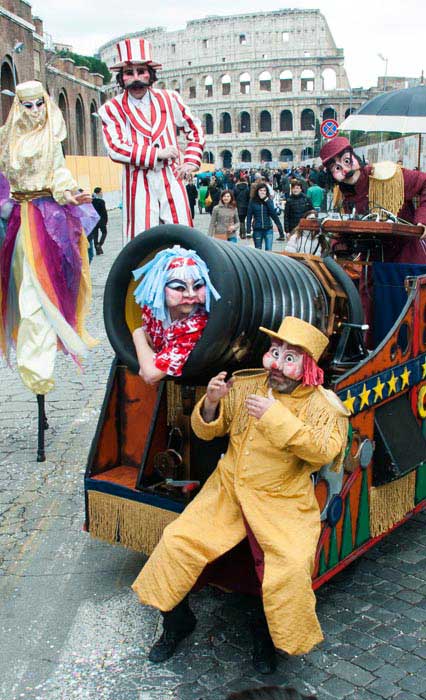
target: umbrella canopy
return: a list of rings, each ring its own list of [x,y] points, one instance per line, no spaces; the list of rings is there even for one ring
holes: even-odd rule
[[[347,117],[339,126],[339,131],[347,131],[356,130],[368,132],[375,132],[422,133],[426,133],[426,85],[422,84],[415,87],[388,92],[378,95],[367,102],[355,113]]]

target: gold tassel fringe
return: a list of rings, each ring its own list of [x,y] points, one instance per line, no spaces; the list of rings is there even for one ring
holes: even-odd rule
[[[167,391],[167,424],[172,427],[176,426],[178,418],[182,415],[183,411],[181,388],[182,385],[173,381],[167,381],[166,385]],[[197,386],[195,390],[195,405],[206,392],[206,386]]]
[[[96,491],[88,491],[89,508],[90,534],[94,537],[112,544],[118,543],[135,550],[150,555],[158,543],[166,526],[178,517],[178,513],[162,509],[143,503]]]
[[[390,179],[383,180],[370,177],[369,182],[369,207],[373,210],[379,206],[397,215],[404,203],[404,182],[402,169],[398,166],[394,175]]]
[[[226,422],[233,423],[232,435],[237,435],[244,431],[248,423],[249,415],[245,406],[245,400],[251,394],[256,394],[258,389],[266,385],[268,374],[264,369],[248,369],[246,370],[239,370],[233,373],[232,377],[234,381],[233,388],[226,397],[224,401],[224,409]]]
[[[321,391],[315,391],[299,414],[299,419],[307,422],[315,437],[317,444],[327,445],[333,432],[337,430],[343,446],[341,450],[334,460],[332,465],[331,470],[339,473],[342,467],[347,444],[348,430],[348,418],[332,408],[332,406]]]
[[[387,531],[405,517],[408,512],[414,508],[415,502],[415,490],[416,472],[414,469],[412,472],[397,480],[379,487],[372,487],[370,491],[370,526],[371,536],[375,537]]]

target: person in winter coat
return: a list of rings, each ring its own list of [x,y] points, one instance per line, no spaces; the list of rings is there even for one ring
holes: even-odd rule
[[[212,176],[210,183],[208,187],[208,191],[206,197],[207,202],[210,195],[211,203],[209,204],[206,203],[206,211],[211,215],[214,207],[219,203],[220,199],[221,190],[219,186],[217,181],[216,176]]]
[[[240,222],[240,238],[242,239],[246,238],[246,220],[249,202],[250,200],[250,189],[247,180],[240,178],[236,184],[234,194],[237,206],[239,220]]]
[[[239,228],[239,220],[236,202],[231,190],[225,190],[221,193],[219,203],[213,209],[209,229],[209,236],[221,238],[226,237],[227,242],[237,243],[237,232]]]
[[[202,214],[205,207],[205,200],[207,195],[208,189],[208,184],[202,182],[199,187],[198,192],[198,209],[200,214]]]
[[[314,209],[313,203],[309,197],[302,192],[302,187],[300,181],[294,178],[291,182],[291,194],[287,200],[284,212],[284,229],[289,235],[297,225],[304,214],[306,212]]]
[[[210,380],[205,394],[194,408],[191,419],[192,428],[199,439],[209,441],[219,436],[230,435],[228,448],[202,489],[179,516],[165,528],[162,538],[132,586],[143,604],[153,606],[163,612],[163,634],[150,651],[149,658],[153,663],[163,662],[174,654],[178,645],[196,626],[196,618],[189,606],[187,596],[207,565],[231,550],[247,537],[259,585],[260,617],[253,628],[253,666],[258,673],[272,673],[276,666],[275,647],[291,654],[305,654],[322,640],[322,632],[315,611],[315,597],[312,587],[312,575],[320,529],[320,512],[311,475],[330,462],[334,471],[341,471],[347,442],[349,412],[333,392],[322,387],[323,373],[317,363],[329,340],[320,330],[300,319],[286,316],[277,332],[260,327],[271,339],[271,346],[263,358],[264,372],[241,376],[238,371],[228,382],[224,370]],[[238,571],[242,580],[247,570],[240,566]]]
[[[190,176],[186,185],[186,190],[188,198],[190,209],[192,219],[194,219],[195,213],[195,204],[197,200],[198,195],[198,191],[192,176]]]
[[[269,194],[266,184],[261,181],[254,190],[253,196],[249,203],[247,217],[247,235],[250,235],[251,229],[253,229],[253,236],[256,249],[261,249],[264,241],[266,251],[272,251],[273,235],[272,221],[275,222],[278,228],[280,241],[284,239],[284,234],[282,225]]]

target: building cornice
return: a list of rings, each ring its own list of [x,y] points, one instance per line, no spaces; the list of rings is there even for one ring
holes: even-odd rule
[[[5,16],[11,21],[20,26],[30,31],[34,34],[36,29],[35,25],[23,19],[17,15],[7,10],[2,6],[0,6],[0,16]],[[30,3],[25,3],[28,4]]]
[[[55,67],[54,66],[46,65],[46,71],[53,74],[59,75],[67,80],[78,84],[91,89],[95,91],[100,94],[102,91],[99,87],[88,81],[83,80],[76,77],[64,71],[62,71]]]

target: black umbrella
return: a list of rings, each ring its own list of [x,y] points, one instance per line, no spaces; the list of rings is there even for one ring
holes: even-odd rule
[[[426,133],[426,85],[422,84],[415,87],[387,92],[378,95],[367,102],[355,113],[347,117],[339,127],[340,130],[357,130],[369,132],[375,131],[379,132],[383,131],[403,133]]]

